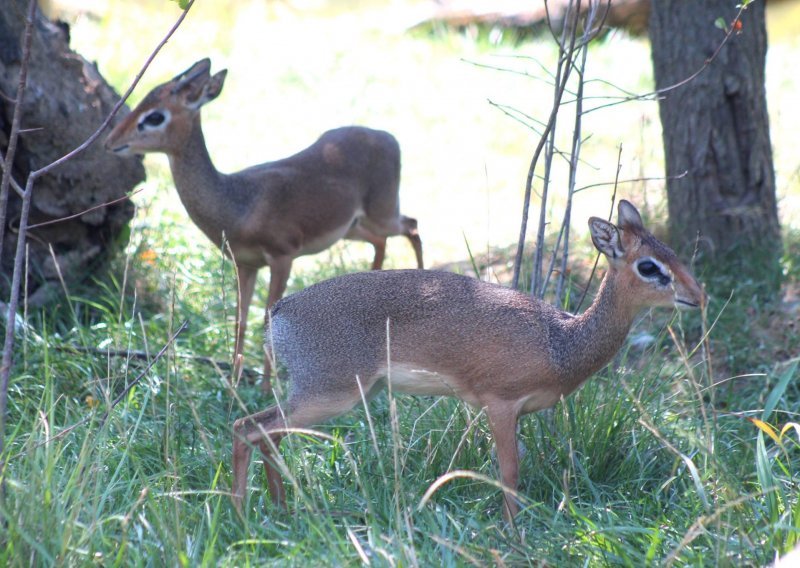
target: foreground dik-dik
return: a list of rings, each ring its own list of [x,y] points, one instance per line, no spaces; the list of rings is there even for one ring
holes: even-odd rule
[[[577,317],[514,290],[452,273],[432,271],[392,271],[352,274],[316,284],[277,303],[271,310],[271,333],[266,343],[289,376],[288,398],[283,404],[235,421],[233,429],[233,498],[239,510],[246,490],[248,467],[253,446],[260,447],[273,501],[283,505],[286,498],[274,455],[287,428],[308,427],[344,413],[381,390],[389,380],[393,391],[423,395],[451,395],[484,410],[496,445],[501,479],[505,486],[516,490],[518,479],[516,424],[519,416],[551,406],[578,388],[587,378],[607,364],[622,345],[638,311],[651,306],[697,307],[706,300],[703,289],[671,250],[645,229],[637,209],[627,201],[619,202],[617,226],[593,216],[588,222],[594,244],[608,258],[609,268],[591,307]],[[519,510],[514,498],[506,496],[506,513],[512,517]]]
[[[280,299],[285,290],[293,259],[322,251],[342,238],[367,241],[374,246],[373,270],[382,268],[387,236],[405,235],[414,247],[418,268],[423,267],[422,250],[416,219],[400,215],[398,198],[400,167],[400,151],[396,139],[386,132],[359,127],[345,127],[326,132],[311,146],[288,158],[251,167],[232,174],[222,174],[216,170],[209,156],[201,127],[200,107],[220,95],[226,74],[225,70],[210,76],[210,60],[203,59],[171,80],[153,89],[129,115],[107,136],[105,147],[116,154],[166,153],[176,188],[191,219],[212,242],[230,252],[238,273],[239,287],[235,352],[237,373],[240,366],[247,316],[259,268],[269,265],[270,283],[267,309]],[[269,386],[269,365],[265,359],[264,387]]]

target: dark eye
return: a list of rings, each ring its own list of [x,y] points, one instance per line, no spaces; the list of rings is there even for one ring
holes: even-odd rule
[[[653,262],[648,260],[646,260],[641,262],[637,266],[640,275],[647,278],[650,278],[662,274],[659,266]]]
[[[140,130],[144,128],[145,125],[151,127],[156,127],[162,124],[165,120],[165,116],[162,112],[158,111],[153,111],[143,117],[138,126]]]

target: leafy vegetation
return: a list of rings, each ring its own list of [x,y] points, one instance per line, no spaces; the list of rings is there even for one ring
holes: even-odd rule
[[[257,467],[244,520],[237,517],[226,494],[229,485],[230,425],[235,418],[266,404],[256,384],[230,389],[226,376],[191,355],[232,351],[225,313],[232,313],[232,299],[221,300],[231,269],[216,256],[180,258],[181,242],[158,240],[171,232],[141,230],[139,243],[115,274],[129,261],[127,294],[111,279],[102,294],[91,299],[74,294],[57,318],[43,316],[29,328],[13,386],[6,495],[2,505],[5,518],[3,564],[218,564],[341,565],[370,561],[379,565],[427,564],[440,561],[445,565],[567,563],[633,565],[673,559],[679,564],[762,564],[794,544],[800,519],[795,473],[798,468],[797,430],[779,431],[797,413],[796,361],[776,366],[763,375],[709,389],[709,368],[694,354],[680,355],[667,332],[692,334],[697,321],[648,322],[645,328],[662,327],[657,339],[642,351],[632,346],[609,368],[554,410],[522,420],[522,496],[525,506],[513,529],[502,522],[500,491],[484,478],[495,479],[490,436],[479,413],[449,399],[405,397],[396,401],[396,414],[387,397],[336,420],[318,436],[295,435],[286,441],[283,454],[290,476],[289,513],[273,510]],[[123,354],[144,351],[153,355],[184,318],[190,327],[102,423],[110,401],[140,374],[145,362]],[[456,470],[475,472],[442,485],[422,507],[422,496],[441,474]],[[203,278],[182,279],[176,267],[186,262]],[[714,342],[725,340],[720,326],[710,332]],[[66,427],[88,416],[91,420],[68,432]],[[140,306],[156,306],[166,297],[162,310],[144,311]],[[90,353],[74,352],[75,345],[97,350]],[[118,348],[124,356],[103,355]]]
[[[800,530],[800,504],[797,474],[800,469],[797,302],[799,239],[795,221],[788,217],[785,248],[784,304],[768,304],[746,285],[707,269],[701,278],[716,293],[706,316],[655,311],[636,324],[629,347],[582,389],[550,411],[522,419],[521,495],[524,508],[513,527],[504,524],[489,431],[480,413],[451,399],[382,397],[319,429],[320,435],[292,435],[282,445],[289,488],[289,513],[273,509],[257,464],[252,467],[250,498],[243,519],[237,516],[227,495],[230,483],[230,427],[234,419],[268,405],[257,384],[229,385],[226,373],[198,356],[225,361],[233,348],[234,276],[232,267],[189,224],[169,189],[171,182],[157,160],[150,163],[152,201],[143,203],[124,255],[117,259],[105,278],[84,289],[70,286],[60,304],[31,314],[20,332],[18,355],[9,398],[9,428],[4,467],[0,561],[3,565],[377,565],[764,565],[796,544]],[[425,206],[426,172],[459,170],[413,148],[405,160],[410,201],[429,216],[422,233],[435,260],[468,257],[464,241],[503,278],[506,255],[492,246],[504,236],[486,237],[485,224],[510,225],[517,215],[494,201],[489,214],[479,189],[465,190],[463,209],[452,210],[452,188],[466,187],[466,178],[433,177],[437,192]],[[357,245],[345,245],[307,260],[293,275],[290,292],[322,279],[368,266]],[[451,36],[416,40],[417,57],[452,57],[468,40]],[[521,139],[507,130],[490,138],[509,154],[488,159],[493,166],[520,160],[508,139]],[[616,134],[600,128],[591,161],[616,152]],[[436,219],[463,215],[470,219],[451,244],[442,234],[454,231],[452,223],[433,229]],[[446,124],[423,112],[419,117],[437,143]],[[322,81],[299,70],[285,80],[302,82],[303,102],[310,100],[308,84]],[[648,168],[660,158],[642,142],[635,167]],[[613,66],[613,37],[596,52],[603,69]],[[459,115],[458,123],[495,121],[489,106],[475,114]],[[148,372],[145,368],[185,320],[189,324]],[[589,271],[575,263],[573,305]],[[212,111],[210,131],[220,133],[219,117],[249,103]],[[248,345],[247,360],[260,362],[260,345],[254,332]],[[609,203],[599,196],[582,207],[605,212]],[[783,184],[789,206],[798,183],[796,177]],[[461,472],[429,494],[428,490],[446,472]],[[655,191],[642,183],[632,191],[644,201]],[[586,241],[573,253],[576,260],[592,258]],[[481,178],[491,197],[506,191]],[[634,123],[643,138],[652,133],[638,118]],[[232,128],[254,118],[237,116],[230,120]],[[779,171],[790,171],[796,164],[779,163]],[[508,177],[524,179],[515,165]],[[469,45],[480,55],[491,47]]]

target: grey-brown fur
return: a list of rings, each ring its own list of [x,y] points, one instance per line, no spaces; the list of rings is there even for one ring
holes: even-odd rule
[[[570,346],[590,343],[575,317],[539,300],[507,288],[448,272],[399,270],[347,275],[320,283],[279,301],[272,309],[271,338],[267,336],[267,345],[274,344],[277,363],[284,366],[289,380],[289,401],[298,393],[357,387],[353,378],[358,375],[367,385],[377,371],[387,364],[386,323],[388,319],[391,349],[390,363],[414,365],[430,371],[456,375],[475,374],[480,382],[472,383],[475,390],[484,389],[484,383],[496,383],[499,370],[509,384],[508,397],[518,397],[533,385],[541,388],[527,361],[519,360],[526,355],[537,358],[537,366],[546,368],[553,381],[546,386],[567,395],[578,386],[570,381],[585,368],[590,373],[609,359],[618,349],[625,336],[617,333],[597,357],[595,344],[592,349],[581,349],[586,361],[576,359]],[[343,297],[362,298],[343,311],[339,305]]]
[[[311,146],[287,158],[254,166],[232,174],[223,174],[215,168],[207,150],[201,126],[200,107],[220,95],[227,71],[210,74],[210,60],[203,59],[184,72],[152,90],[142,101],[108,136],[105,145],[111,151],[118,154],[156,152],[167,153],[177,192],[191,219],[211,241],[233,256],[239,280],[235,375],[239,374],[247,316],[259,268],[270,266],[269,307],[283,295],[294,258],[323,250],[342,238],[367,241],[375,248],[372,269],[380,269],[383,263],[387,236],[404,235],[413,246],[418,267],[423,267],[422,247],[415,219],[401,215],[399,206],[400,148],[394,137],[387,132],[356,126],[344,127],[326,132]],[[269,364],[265,358],[265,389],[269,388]]]

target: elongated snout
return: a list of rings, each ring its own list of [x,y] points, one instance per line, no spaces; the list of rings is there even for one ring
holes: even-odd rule
[[[116,126],[106,137],[103,142],[103,146],[105,150],[111,153],[122,155],[126,155],[129,148],[129,144],[120,140],[120,128],[124,125],[126,121],[123,121]]]
[[[707,304],[708,296],[703,287],[691,274],[685,271],[675,271],[674,302],[679,309],[702,308]]]
[[[112,141],[105,140],[104,147],[106,151],[119,155],[130,155],[129,148],[128,144],[117,145],[115,146]]]

